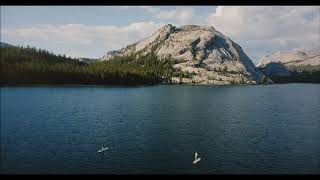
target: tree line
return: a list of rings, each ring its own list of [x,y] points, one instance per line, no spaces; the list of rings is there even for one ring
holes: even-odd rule
[[[291,75],[289,76],[271,76],[270,78],[276,83],[320,83],[320,65],[304,65],[302,66],[287,66],[287,69],[290,71]]]
[[[133,54],[123,57],[115,57],[109,60],[90,63],[85,63],[73,58],[67,57],[64,55],[56,55],[49,51],[28,46],[27,47],[17,46],[1,46],[1,76],[0,81],[1,85],[9,84],[107,84],[129,85],[138,84],[154,84],[169,80],[173,73],[172,64],[171,60],[159,60],[156,55],[151,53],[144,56]]]

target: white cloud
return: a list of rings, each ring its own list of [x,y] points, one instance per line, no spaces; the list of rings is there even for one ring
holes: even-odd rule
[[[203,21],[200,19],[204,18],[196,14],[193,8],[189,7],[177,7],[176,9],[164,11],[159,11],[155,14],[153,15],[157,18],[161,20],[170,20],[174,21],[178,23],[178,25],[193,24],[202,24]]]
[[[216,11],[210,14],[206,20],[208,25],[211,25],[224,34],[228,36],[242,46],[250,57],[260,58],[263,55],[273,52],[287,50],[291,50],[297,48],[310,48],[319,47],[320,37],[319,39],[320,33],[319,29],[320,27],[320,7],[314,7],[310,6],[306,7],[279,7],[266,6],[268,7],[261,6],[257,7],[251,6],[218,6]]]
[[[180,6],[164,10],[160,7],[148,6],[121,6],[120,9],[125,10],[134,8],[151,13],[146,19],[151,19],[150,21],[134,22],[124,26],[89,26],[81,24],[51,25],[33,25],[29,27],[5,29],[7,28],[1,28],[1,36],[2,40],[10,39],[19,42],[33,43],[41,47],[44,41],[49,42],[51,48],[60,48],[60,52],[71,52],[72,55],[84,56],[88,54],[95,56],[101,56],[109,50],[118,49],[152,34],[156,29],[165,24],[171,23],[177,26],[188,24],[207,25],[214,26],[216,29],[229,37],[241,46],[248,55],[254,60],[258,60],[261,56],[278,51],[290,50],[298,48],[320,48],[320,6],[261,6],[257,7],[253,6],[218,6],[216,9],[212,8],[212,13],[206,14],[197,12],[195,7],[184,7]],[[70,48],[65,51],[61,47]]]
[[[136,8],[140,8],[148,12],[153,13],[159,12],[161,9],[157,7],[151,6],[120,6],[119,9],[124,10],[126,10]]]
[[[170,10],[168,11],[161,11],[157,14],[155,16],[160,19],[174,19],[176,14],[177,14],[176,10]]]
[[[148,12],[155,18],[161,21],[166,21],[168,25],[169,22],[167,21],[171,21],[174,22],[175,25],[194,24],[198,24],[204,21],[200,20],[203,18],[195,13],[194,8],[190,7],[183,7],[179,6],[173,9],[169,10],[162,10],[161,8],[153,6],[136,6],[136,8],[140,8],[147,11]]]
[[[156,13],[160,11],[161,9],[157,7],[151,6],[138,6],[141,8],[147,11],[152,13]]]
[[[152,21],[147,22],[138,22],[132,23],[126,26],[88,26],[80,24],[52,25],[34,25],[31,27],[1,29],[1,36],[7,38],[14,39],[26,42],[35,42],[35,44],[41,44],[41,42],[46,41],[52,45],[53,49],[59,49],[59,46],[68,47],[74,47],[74,49],[63,51],[58,53],[66,53],[72,56],[85,56],[95,49],[97,46],[104,49],[104,53],[110,50],[118,49],[152,34],[155,30],[163,25]],[[101,56],[105,54],[97,54],[94,56]],[[80,52],[80,54],[74,53],[76,52]]]
[[[119,9],[124,10],[126,10],[130,8],[130,6],[120,6]]]

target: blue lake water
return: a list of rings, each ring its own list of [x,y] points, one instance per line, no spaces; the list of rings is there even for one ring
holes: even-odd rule
[[[234,174],[243,173],[278,173],[282,174],[313,173],[320,173],[320,84],[283,84],[281,85],[233,86],[202,86],[180,85],[163,85],[139,87],[78,86],[62,87],[1,87],[1,173],[58,173],[147,174],[189,174],[198,173],[213,174],[230,173]],[[103,155],[96,153],[102,144],[110,148]],[[202,159],[196,166],[192,163],[196,151]]]

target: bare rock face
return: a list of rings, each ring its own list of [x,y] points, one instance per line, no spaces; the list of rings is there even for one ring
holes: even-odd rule
[[[257,69],[248,56],[244,52],[240,46],[218,31],[213,27],[190,25],[185,25],[178,28],[170,24],[168,24],[154,32],[151,36],[141,40],[118,51],[112,51],[103,56],[101,60],[107,60],[115,56],[125,56],[134,53],[145,55],[152,52],[156,54],[159,59],[169,60],[173,59],[179,62],[173,66],[174,68],[182,72],[188,73],[193,76],[186,78],[173,77],[173,82],[208,84],[255,84],[265,82],[267,78],[265,76],[261,71]]]

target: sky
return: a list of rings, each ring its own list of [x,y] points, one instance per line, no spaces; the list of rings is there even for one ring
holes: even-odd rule
[[[288,51],[298,49],[309,49],[320,48],[320,6],[1,6],[1,42],[4,42],[15,45],[29,45],[44,49],[50,50],[58,54],[65,54],[72,57],[78,57],[99,58],[111,50],[116,50],[126,46],[150,35],[157,29],[167,24],[172,24],[177,27],[187,24],[212,26],[241,46],[247,55],[252,59],[254,63],[258,63],[262,56],[281,51]]]

